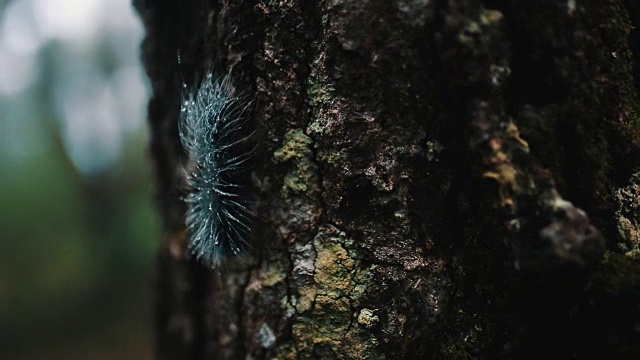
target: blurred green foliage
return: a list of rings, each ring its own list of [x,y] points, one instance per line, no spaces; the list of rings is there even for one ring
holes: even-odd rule
[[[62,1],[0,0],[0,80],[4,81],[0,87],[0,262],[0,315],[1,359],[147,359],[152,357],[154,262],[160,231],[154,202],[150,160],[147,154],[147,128],[144,123],[146,96],[137,53],[143,31],[127,0],[110,1],[94,0],[93,12],[75,14],[62,7],[80,5]],[[60,13],[77,22],[53,21]],[[83,170],[79,159],[99,166]],[[94,27],[90,29],[72,29],[72,24]],[[49,27],[41,26],[42,17],[50,19]],[[68,24],[64,29],[56,29],[54,24]],[[89,20],[81,18],[87,14],[97,17]],[[47,13],[54,8],[58,13]]]
[[[10,357],[27,359],[150,358],[152,317],[153,262],[159,231],[153,202],[148,160],[145,155],[146,139],[141,134],[126,145],[126,155],[116,167],[94,179],[84,179],[75,171],[59,142],[53,141],[43,156],[19,162],[3,161],[5,174],[0,179],[0,211],[2,244],[0,254],[1,273],[0,284],[0,309],[3,322],[2,337],[9,345]]]

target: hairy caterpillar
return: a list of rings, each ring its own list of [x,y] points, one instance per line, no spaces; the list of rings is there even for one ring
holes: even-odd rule
[[[179,126],[179,137],[188,158],[185,174],[189,193],[184,197],[188,207],[185,217],[185,222],[189,233],[188,250],[191,256],[212,268],[219,266],[229,255],[239,255],[248,247],[251,230],[251,220],[252,216],[246,196],[237,181],[239,172],[243,170],[253,151],[246,150],[246,143],[253,134],[244,135],[242,129],[250,104],[243,97],[236,94],[229,75],[216,78],[209,72],[195,90],[190,90],[183,81]]]

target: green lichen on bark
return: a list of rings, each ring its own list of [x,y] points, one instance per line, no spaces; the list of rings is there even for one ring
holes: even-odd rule
[[[640,261],[640,173],[636,173],[632,177],[629,185],[620,189],[616,190],[614,195],[618,205],[618,210],[615,215],[617,219],[617,227],[620,238],[619,248],[628,256]]]
[[[282,268],[276,264],[271,264],[265,271],[260,273],[260,282],[261,286],[271,287],[282,282],[286,280],[286,273],[283,268]]]
[[[313,107],[326,103],[330,102],[334,97],[335,90],[331,84],[325,84],[318,81],[311,77],[309,77],[307,85],[307,96],[309,104]]]
[[[377,340],[369,330],[371,326],[360,326],[355,322],[360,311],[356,308],[363,293],[357,289],[369,287],[367,277],[359,274],[360,261],[351,239],[334,227],[330,226],[322,226],[312,243],[315,250],[313,283],[298,289],[302,297],[308,298],[304,302],[305,306],[295,306],[296,314],[293,319],[292,332],[294,339],[297,357],[302,359],[311,358],[360,359],[373,359],[380,358]]]
[[[283,192],[286,194],[291,191],[295,193],[305,193],[317,175],[317,167],[313,161],[312,152],[311,147],[313,143],[312,139],[306,135],[301,129],[290,129],[284,136],[282,147],[274,152],[273,158],[276,163],[282,163],[293,159],[293,167],[289,169],[284,179]]]

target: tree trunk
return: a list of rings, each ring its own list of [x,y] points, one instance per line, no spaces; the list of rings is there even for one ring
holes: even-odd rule
[[[424,358],[437,359],[639,358],[640,354],[640,227],[640,112],[638,63],[638,6],[631,1],[475,1],[471,0],[319,1],[171,1],[133,0],[148,29],[142,56],[154,91],[149,107],[152,157],[155,163],[158,201],[165,225],[158,266],[157,357],[164,359],[336,358],[341,359]],[[229,260],[213,271],[185,257],[184,154],[179,144],[177,127],[181,79],[192,85],[210,69],[231,74],[236,87],[255,99],[250,121],[259,141],[250,173],[256,205],[256,244],[248,257]]]

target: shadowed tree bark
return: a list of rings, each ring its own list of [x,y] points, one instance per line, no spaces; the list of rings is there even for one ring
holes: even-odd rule
[[[633,1],[415,0],[375,1],[191,1],[133,0],[147,28],[142,57],[154,91],[149,106],[151,152],[156,171],[158,204],[165,224],[158,265],[157,357],[164,359],[234,359],[239,358],[332,359],[432,358],[437,359],[639,358],[640,354],[640,239],[640,102],[638,95],[639,8]],[[177,126],[181,77],[193,85],[210,69],[232,75],[236,87],[255,99],[250,123],[260,140],[248,177],[256,202],[256,243],[250,255],[212,271],[185,258],[184,154],[179,145]],[[182,65],[177,65],[176,51],[181,51]]]

